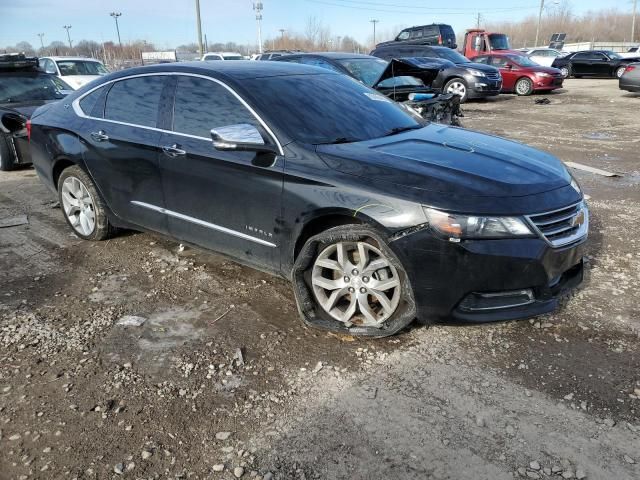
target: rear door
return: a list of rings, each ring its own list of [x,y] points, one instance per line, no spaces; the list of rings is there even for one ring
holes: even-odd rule
[[[161,232],[167,232],[166,218],[162,211],[164,204],[159,166],[159,149],[160,131],[156,128],[161,111],[160,102],[168,77],[163,75],[144,75],[117,81],[100,88],[81,99],[75,107],[77,113],[85,117],[81,139],[85,149],[83,156],[88,169],[112,212],[126,221],[145,228]]]
[[[591,52],[582,52],[576,54],[572,57],[570,61],[572,73],[575,75],[591,75],[593,74],[591,66]]]
[[[209,78],[192,75],[179,75],[176,80],[172,122],[167,128],[173,132],[162,134],[161,145],[169,150],[160,157],[169,227],[173,236],[223,253],[251,264],[271,270],[278,270],[280,266],[278,218],[281,214],[284,158],[278,155],[236,151],[219,151],[213,148],[210,132],[213,128],[238,124],[251,124],[260,129],[265,137],[269,138],[261,123],[238,96],[222,83]]]

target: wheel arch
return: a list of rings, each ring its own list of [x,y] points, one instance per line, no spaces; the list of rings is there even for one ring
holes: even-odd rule
[[[303,226],[295,240],[291,264],[295,261],[302,248],[308,239],[330,228],[351,224],[370,224],[377,227],[377,223],[367,217],[357,214],[353,211],[348,209],[338,209],[320,213],[307,221]]]
[[[60,157],[53,162],[51,178],[54,186],[57,191],[58,187],[58,181],[63,171],[68,168],[72,166],[77,165],[81,167],[88,174],[87,170],[83,166],[67,157]]]

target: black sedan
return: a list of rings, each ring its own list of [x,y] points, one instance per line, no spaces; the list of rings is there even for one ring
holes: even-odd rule
[[[481,98],[498,95],[502,88],[502,78],[499,70],[492,66],[474,63],[456,51],[450,48],[424,45],[399,45],[391,43],[380,45],[372,51],[371,55],[388,60],[394,58],[417,57],[425,57],[433,59],[439,59],[447,63],[446,68],[443,68],[432,84],[433,88],[446,93],[453,93],[461,97],[461,103],[468,99]]]
[[[623,74],[619,80],[619,89],[634,92],[640,92],[640,63],[635,63],[627,66]]]
[[[34,58],[27,58],[21,54],[6,54],[0,56],[0,170],[7,171],[22,165],[29,165],[31,161],[27,139],[27,122],[33,111],[45,103],[61,99],[73,89],[56,77],[38,70],[38,60]]]
[[[621,77],[627,65],[631,63],[640,61],[640,57],[628,58],[624,58],[612,51],[596,50],[574,52],[562,57],[557,57],[553,62],[551,66],[560,70],[565,78],[571,77],[580,78],[584,76],[613,77]]]
[[[292,280],[300,314],[308,325],[360,335],[383,336],[397,332],[415,319],[452,318],[468,321],[484,321],[528,317],[555,309],[561,292],[578,284],[582,278],[584,245],[588,228],[588,211],[581,190],[558,158],[527,146],[480,133],[428,123],[404,107],[347,76],[314,67],[286,63],[236,61],[154,65],[112,73],[71,94],[66,100],[39,108],[31,119],[31,146],[35,168],[42,181],[58,195],[66,221],[79,238],[102,241],[120,227],[154,231],[222,253],[244,263]]]

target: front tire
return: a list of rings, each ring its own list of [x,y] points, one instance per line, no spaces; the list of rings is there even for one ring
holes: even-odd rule
[[[93,241],[105,240],[113,234],[114,228],[110,225],[107,214],[107,209],[92,180],[86,172],[79,166],[75,165],[65,169],[61,174],[58,180],[58,188],[59,200],[65,219],[76,235],[83,239]]]
[[[6,136],[0,132],[0,171],[9,171],[15,169],[15,161],[7,140]]]
[[[405,269],[400,261],[381,236],[372,228],[361,225],[347,225],[329,229],[309,239],[301,250],[294,266],[293,283],[299,312],[305,324],[315,327],[359,336],[382,337],[393,335],[415,320],[416,310],[412,289]]]
[[[515,92],[520,96],[527,96],[533,94],[533,82],[528,78],[525,77],[518,79],[515,85]]]
[[[468,98],[468,88],[467,84],[465,80],[461,78],[453,78],[446,83],[443,89],[444,93],[449,93],[457,95],[460,97],[460,103],[465,103]]]

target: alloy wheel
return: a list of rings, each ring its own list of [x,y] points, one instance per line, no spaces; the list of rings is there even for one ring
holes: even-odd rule
[[[449,86],[446,93],[456,94],[462,98],[464,98],[466,94],[466,87],[463,82],[457,81],[453,81]]]
[[[532,86],[530,81],[526,79],[522,79],[517,82],[516,87],[516,92],[520,95],[527,95],[531,92]]]
[[[95,228],[95,209],[94,200],[84,184],[76,177],[70,176],[64,180],[62,187],[61,193],[63,208],[65,214],[75,231],[85,236],[91,235]]]
[[[563,77],[567,78],[569,75],[569,71],[567,67],[562,67],[560,70]]]
[[[625,67],[620,67],[616,70],[616,74],[617,78],[623,77],[622,76],[627,68]]]
[[[360,241],[356,242],[339,242],[326,247],[315,260],[311,274],[311,283],[316,300],[322,309],[333,318],[343,323],[348,327],[355,325],[380,328],[396,311],[401,297],[401,282],[398,272],[389,259],[377,248],[368,243]]]

